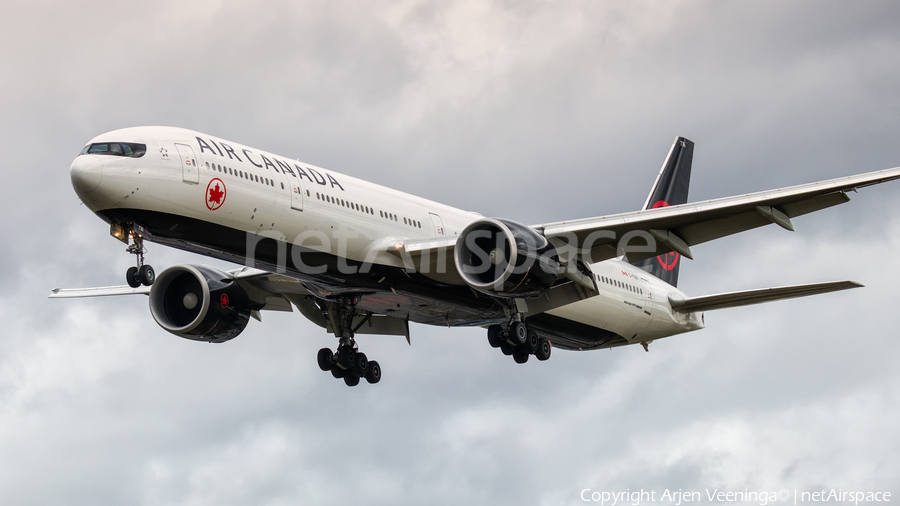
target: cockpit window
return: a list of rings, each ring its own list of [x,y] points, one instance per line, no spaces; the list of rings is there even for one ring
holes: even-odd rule
[[[142,157],[146,152],[146,145],[134,143],[94,143],[85,147],[80,154],[102,154],[116,156],[121,156],[137,158]]]

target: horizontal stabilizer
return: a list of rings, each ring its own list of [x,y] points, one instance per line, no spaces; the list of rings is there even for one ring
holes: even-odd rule
[[[668,298],[674,311],[686,313],[752,305],[766,302],[807,296],[863,287],[862,284],[852,281],[840,281],[760,289],[703,296],[684,299],[677,299],[671,296]]]

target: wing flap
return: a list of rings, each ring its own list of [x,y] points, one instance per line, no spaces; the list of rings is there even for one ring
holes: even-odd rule
[[[801,297],[863,287],[862,284],[852,281],[839,281],[770,288],[734,292],[681,299],[669,297],[669,301],[674,311],[686,313],[752,305],[767,302]]]

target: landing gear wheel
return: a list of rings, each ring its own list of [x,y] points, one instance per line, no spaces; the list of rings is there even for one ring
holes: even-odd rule
[[[503,335],[502,327],[496,324],[490,326],[487,331],[489,344],[494,348],[498,348],[502,345],[503,338],[502,333]]]
[[[380,366],[377,361],[370,361],[368,364],[368,368],[364,378],[371,384],[374,384],[379,382],[381,378],[381,371]]]
[[[342,346],[338,349],[337,360],[337,364],[342,368],[348,370],[352,368],[356,359],[356,351],[350,346]]]
[[[353,373],[358,377],[365,377],[369,363],[365,354],[363,353],[357,353],[353,365]]]
[[[549,340],[545,338],[541,338],[539,344],[538,348],[535,353],[536,358],[541,361],[544,361],[550,358],[552,346]]]
[[[501,351],[503,354],[508,356],[513,354],[513,347],[507,343],[503,342],[500,347]]]
[[[334,366],[331,370],[333,377],[338,379],[343,378],[348,374],[348,371],[337,366]]]
[[[151,265],[142,265],[138,271],[138,278],[141,284],[145,286],[151,286],[155,280],[155,272]]]
[[[360,377],[357,375],[352,373],[348,373],[343,378],[346,385],[352,387],[358,385],[360,381]]]
[[[334,365],[334,354],[331,350],[327,348],[323,348],[318,351],[317,357],[317,361],[318,365],[322,371],[331,371]]]
[[[524,347],[530,354],[534,354],[538,348],[540,343],[540,338],[534,330],[529,330],[527,335],[527,339],[524,345]]]
[[[523,349],[518,348],[513,351],[513,357],[516,363],[523,364],[527,362],[530,355],[527,351]]]
[[[514,346],[520,346],[526,342],[528,331],[527,327],[524,322],[515,321],[509,326],[508,341]]]
[[[141,281],[139,277],[139,273],[137,267],[130,267],[126,272],[126,280],[128,285],[133,288],[137,288],[141,286]]]

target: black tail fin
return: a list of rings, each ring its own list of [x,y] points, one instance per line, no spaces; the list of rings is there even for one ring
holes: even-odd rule
[[[677,137],[674,142],[643,208],[644,210],[654,208],[687,203],[691,171],[694,142],[682,137]],[[668,254],[640,261],[634,264],[673,286],[677,285],[678,275],[681,257],[678,253],[673,252]]]

